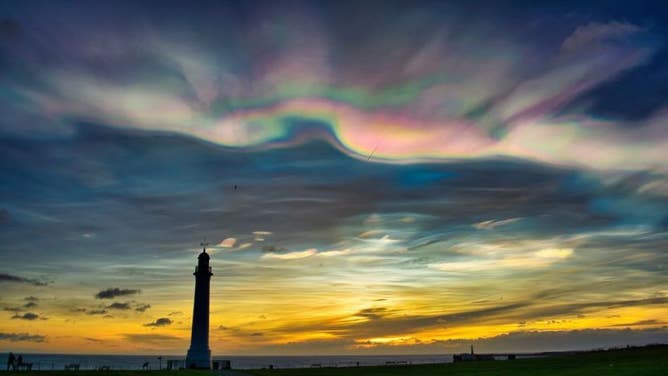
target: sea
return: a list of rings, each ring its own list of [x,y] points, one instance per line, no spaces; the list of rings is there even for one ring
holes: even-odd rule
[[[389,365],[444,363],[452,362],[452,356],[448,354],[441,354],[437,355],[409,355],[317,356],[212,356],[213,361],[230,361],[232,369],[293,368],[334,367]],[[81,370],[90,370],[105,367],[114,370],[139,370],[147,362],[151,370],[165,369],[169,360],[178,362],[176,366],[183,365],[184,357],[180,356],[162,356],[161,360],[155,355],[84,355],[62,354],[22,354],[23,361],[33,363],[33,370],[63,370],[66,365],[73,364],[79,364]],[[6,370],[7,353],[3,353],[0,358],[1,372]]]

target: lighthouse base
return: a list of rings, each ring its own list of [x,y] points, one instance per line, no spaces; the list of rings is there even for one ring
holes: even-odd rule
[[[186,368],[193,369],[211,369],[211,353],[210,349],[197,349],[189,348],[186,359]]]

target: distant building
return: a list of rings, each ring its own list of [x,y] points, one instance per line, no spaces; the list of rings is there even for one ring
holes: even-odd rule
[[[494,356],[490,354],[475,354],[472,344],[470,348],[470,353],[465,353],[457,354],[453,355],[453,362],[470,361],[476,361],[495,360]]]
[[[203,250],[198,257],[198,263],[194,271],[195,281],[195,286],[194,303],[192,321],[191,343],[186,358],[186,367],[193,369],[211,369],[211,351],[209,347],[209,317],[210,295],[210,280],[212,275],[212,270],[209,264],[210,257],[206,252],[206,243],[202,243]]]

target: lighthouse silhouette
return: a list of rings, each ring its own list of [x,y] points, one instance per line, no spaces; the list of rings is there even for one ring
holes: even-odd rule
[[[206,247],[208,243],[202,241],[201,246],[204,248],[198,257],[198,263],[194,271],[195,281],[195,286],[194,303],[192,321],[191,343],[186,358],[186,364],[188,368],[197,369],[211,369],[211,351],[209,347],[209,311],[210,289],[210,279],[213,274],[209,265],[210,256],[206,252]]]

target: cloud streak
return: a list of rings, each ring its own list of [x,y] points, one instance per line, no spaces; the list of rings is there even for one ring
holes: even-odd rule
[[[179,341],[183,339],[175,336],[160,334],[144,334],[130,333],[123,335],[127,340],[134,343],[145,343],[156,344],[168,342]]]
[[[36,279],[26,278],[10,274],[0,273],[0,282],[19,283],[23,284],[27,284],[37,286],[44,286],[48,285],[48,282],[42,280]]]
[[[115,302],[111,304],[105,307],[105,308],[109,309],[122,310],[128,310],[132,307],[130,307],[130,303],[126,302],[126,303]]]
[[[21,342],[33,342],[40,343],[45,342],[46,336],[36,334],[22,333],[10,333],[2,332],[0,335],[0,341]]]
[[[280,253],[269,252],[262,255],[263,260],[264,259],[292,260],[299,259],[310,257],[317,253],[317,249],[306,249],[308,250],[294,252]]]
[[[122,296],[126,296],[138,294],[141,292],[137,289],[127,289],[113,288],[109,288],[104,290],[99,291],[95,296],[96,299],[111,299]]]

